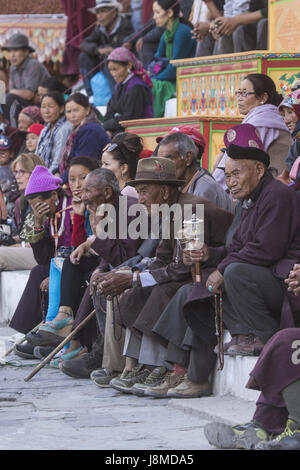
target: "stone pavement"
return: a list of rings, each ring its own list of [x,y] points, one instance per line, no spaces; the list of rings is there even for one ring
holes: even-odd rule
[[[159,400],[148,397],[143,398],[122,394],[110,388],[102,389],[95,386],[91,380],[83,379],[79,380],[68,377],[59,370],[52,369],[47,366],[28,382],[24,381],[38,361],[26,361],[12,354],[6,358],[10,361],[18,361],[13,365],[0,366],[0,399],[1,427],[0,450],[160,450],[212,450],[205,438],[203,428],[207,422],[217,419],[231,424],[251,419],[255,404],[230,397],[207,397],[202,399],[182,400]],[[12,330],[0,328],[0,338],[9,346],[5,339]]]

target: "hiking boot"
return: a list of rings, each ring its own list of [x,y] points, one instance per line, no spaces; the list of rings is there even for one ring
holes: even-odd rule
[[[107,369],[99,369],[92,372],[90,377],[93,381],[98,387],[105,388],[110,387],[110,381],[115,378],[120,377],[120,372],[114,371]]]
[[[144,392],[146,388],[150,387],[154,387],[161,384],[165,378],[166,372],[167,374],[167,369],[164,367],[156,367],[148,376],[143,383],[137,383],[132,387],[131,392],[133,395],[140,396],[144,396]]]
[[[135,383],[144,383],[145,379],[150,375],[151,371],[142,364],[139,364],[135,367],[123,377],[123,373],[120,378],[115,378],[111,380],[110,385],[113,388],[119,391],[126,393],[131,393],[131,389]]]
[[[204,430],[205,437],[211,445],[221,449],[241,449],[254,450],[259,443],[267,441],[270,437],[269,433],[253,422],[232,426],[222,423],[216,422],[205,425]]]
[[[72,359],[63,361],[59,366],[61,371],[70,376],[76,378],[90,378],[91,373],[95,370],[100,368],[102,364],[103,345],[103,341],[102,336],[99,336],[93,344],[91,353],[82,354],[82,356],[76,359]]]
[[[211,395],[211,387],[209,383],[202,384],[198,384],[193,382],[188,379],[187,375],[185,375],[183,380],[177,387],[169,389],[167,393],[167,398],[198,398],[203,396],[207,396]]]
[[[261,352],[264,347],[264,343],[256,336],[251,334],[249,335],[236,335],[238,336],[236,344],[231,344],[225,352],[224,350],[224,354],[232,356],[240,355],[243,356],[259,356]]]
[[[276,438],[267,442],[262,442],[256,445],[255,449],[258,450],[300,450],[300,425],[294,421],[288,418],[286,427],[283,433],[279,434]]]
[[[184,380],[184,376],[175,374],[174,372],[168,371],[165,376],[163,381],[160,385],[153,387],[149,387],[144,390],[144,396],[149,396],[159,398],[167,398],[167,393],[169,389],[174,388],[181,384]]]

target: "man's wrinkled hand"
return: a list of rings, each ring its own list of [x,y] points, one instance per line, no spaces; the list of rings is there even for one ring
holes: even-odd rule
[[[217,270],[210,274],[210,275],[207,280],[206,284],[206,288],[211,292],[215,294],[219,294],[221,293],[221,289],[223,285],[224,281],[224,279],[221,273]]]
[[[92,274],[89,284],[90,294],[92,296],[95,294],[100,294],[99,287],[100,285],[109,273],[107,272],[103,272],[99,270],[95,270]]]
[[[284,282],[288,285],[288,291],[292,292],[297,296],[300,292],[300,266],[299,264],[295,264],[292,270],[290,271],[289,276]]]
[[[205,244],[203,244],[202,248],[199,250],[183,250],[183,263],[188,266],[194,265],[198,262],[202,262],[203,263],[207,261],[209,259],[210,255],[209,247]]]
[[[111,298],[121,294],[126,290],[132,287],[133,276],[133,272],[128,272],[125,270],[122,272],[119,271],[110,273],[105,279],[105,280],[101,282],[98,288],[99,292],[103,294],[106,297]]]
[[[88,240],[85,241],[85,242],[80,245],[72,252],[70,256],[70,260],[72,264],[79,264],[82,257],[85,256],[90,256],[89,251],[91,244],[92,243]]]

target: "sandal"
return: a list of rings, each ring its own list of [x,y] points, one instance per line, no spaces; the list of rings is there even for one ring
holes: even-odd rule
[[[55,368],[59,369],[59,365],[62,361],[67,360],[75,359],[79,354],[83,348],[81,345],[80,347],[74,350],[67,353],[63,354],[59,357],[54,359],[50,362],[49,367]]]
[[[70,322],[73,322],[73,317],[71,317],[61,320],[53,320],[40,327],[39,330],[45,331],[52,330],[59,330],[63,328],[64,328],[70,324]]]

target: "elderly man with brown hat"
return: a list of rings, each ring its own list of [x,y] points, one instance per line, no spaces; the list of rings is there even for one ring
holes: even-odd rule
[[[3,107],[4,115],[5,120],[9,121],[12,127],[17,127],[17,121],[18,115],[21,109],[32,104],[39,85],[50,75],[45,66],[31,56],[35,49],[30,46],[28,36],[19,33],[12,35],[2,49],[8,51],[8,57],[11,65],[10,66],[9,92],[6,97],[6,103]]]
[[[138,364],[139,354],[142,344],[145,340],[150,345],[153,338],[151,329],[172,297],[180,287],[193,281],[190,268],[184,265],[181,258],[181,249],[175,233],[175,219],[172,215],[168,221],[170,228],[170,236],[162,239],[157,249],[155,258],[144,272],[135,271],[126,274],[116,273],[110,273],[102,279],[99,286],[102,294],[106,296],[113,296],[123,294],[119,303],[118,321],[126,330],[124,355],[131,359],[126,365],[121,378],[114,378],[109,384],[119,390],[127,392],[136,383],[150,375],[152,369],[155,376],[158,367],[156,361],[149,360]],[[186,193],[180,192],[179,188],[185,184],[185,180],[179,180],[176,176],[176,166],[174,162],[162,157],[153,157],[139,162],[135,180],[128,183],[136,188],[139,195],[139,203],[145,206],[149,214],[153,213],[154,208],[163,204],[170,207],[176,203],[183,212],[186,206],[190,205],[194,214],[198,205],[204,205],[204,238],[215,246],[219,246],[223,243],[226,232],[232,221],[233,215],[219,208],[209,200]],[[158,347],[158,354],[162,353]]]

